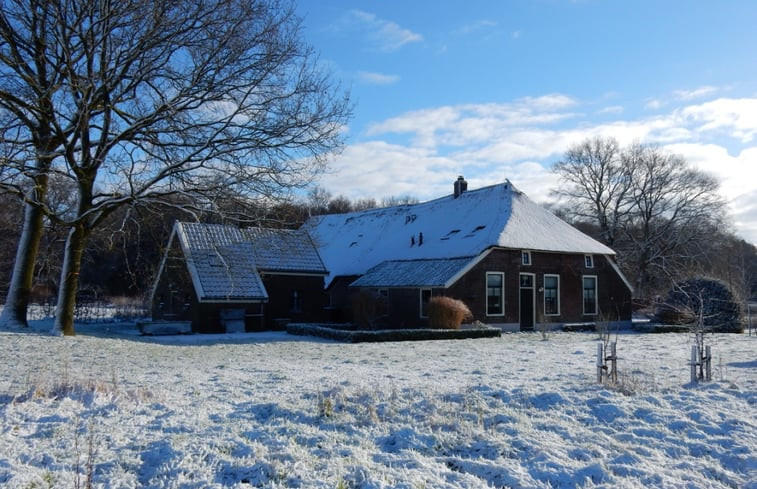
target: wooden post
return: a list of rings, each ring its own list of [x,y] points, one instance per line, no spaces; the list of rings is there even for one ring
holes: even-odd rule
[[[690,362],[691,374],[691,383],[697,383],[697,365],[698,349],[697,345],[692,345],[691,350],[691,358]]]
[[[597,358],[596,362],[597,370],[597,383],[602,383],[603,374],[604,366],[604,361],[603,344],[600,340],[597,344]]]
[[[705,380],[709,382],[710,380],[711,382],[711,358],[712,360],[711,352],[711,348],[708,344],[705,348],[706,353],[705,354]]]
[[[612,342],[610,345],[611,353],[609,358],[611,363],[610,376],[610,380],[615,383],[617,382],[617,363],[616,346],[616,342]]]

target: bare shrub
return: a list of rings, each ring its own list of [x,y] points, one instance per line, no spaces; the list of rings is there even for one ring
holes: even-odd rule
[[[449,329],[459,329],[463,321],[472,319],[472,314],[469,308],[462,301],[448,297],[442,296],[437,296],[430,299],[428,306],[429,324],[432,328]]]

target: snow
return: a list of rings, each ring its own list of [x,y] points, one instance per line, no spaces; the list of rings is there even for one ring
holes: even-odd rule
[[[713,382],[690,386],[688,360],[692,336],[685,334],[642,335],[628,332],[617,335],[621,389],[595,385],[595,333],[552,333],[545,342],[538,333],[507,334],[495,339],[362,344],[347,344],[277,333],[141,337],[133,324],[77,325],[78,337],[48,337],[49,322],[35,322],[31,333],[0,332],[0,486],[11,488],[50,487],[86,487],[87,470],[92,469],[93,487],[126,488],[275,487],[376,488],[592,487],[757,488],[757,338],[741,334],[707,336],[714,356]]]
[[[563,221],[513,187],[510,182],[468,191],[455,198],[451,195],[419,204],[392,207],[342,214],[312,217],[302,228],[309,232],[328,271],[327,284],[336,276],[364,275],[367,270],[387,260],[425,260],[475,256],[494,246],[516,249],[566,253],[579,253],[614,255],[614,251],[589,237]]]

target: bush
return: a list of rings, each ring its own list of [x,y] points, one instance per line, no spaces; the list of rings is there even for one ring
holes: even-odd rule
[[[658,311],[658,318],[665,324],[689,324],[697,327],[701,312],[702,326],[706,331],[721,332],[743,332],[742,313],[740,305],[733,293],[726,284],[714,279],[698,278],[684,281],[668,293],[665,303]]]
[[[430,298],[428,306],[429,325],[433,328],[446,329],[459,329],[463,321],[472,319],[472,313],[462,301],[448,297],[439,296]]]

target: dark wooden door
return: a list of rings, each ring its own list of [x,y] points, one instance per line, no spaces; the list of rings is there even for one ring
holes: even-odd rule
[[[520,327],[521,331],[530,331],[534,330],[534,309],[535,293],[534,282],[535,278],[533,274],[520,274],[520,299],[519,303],[520,319]]]

